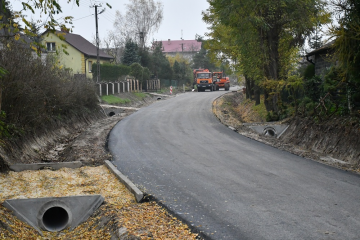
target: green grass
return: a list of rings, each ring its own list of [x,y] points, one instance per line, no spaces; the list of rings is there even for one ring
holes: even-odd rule
[[[261,100],[259,105],[255,105],[255,102],[256,101],[252,101],[254,104],[252,107],[252,110],[258,114],[262,119],[266,120],[267,112],[266,108],[264,103],[263,96],[261,96]]]
[[[109,95],[107,96],[101,96],[101,99],[105,102],[109,104],[121,104],[130,103],[131,101],[131,100],[126,98],[124,99],[117,97],[113,95]]]
[[[148,96],[147,95],[146,93],[134,93],[134,95],[138,98],[142,100],[143,99]]]

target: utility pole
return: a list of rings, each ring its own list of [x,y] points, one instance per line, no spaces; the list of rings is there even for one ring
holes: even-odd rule
[[[101,7],[101,4],[98,5],[94,4],[93,6],[95,9],[95,14],[96,30],[96,39],[97,55],[97,79],[96,81],[97,83],[100,82],[100,68],[99,51],[99,42],[98,25],[98,7]],[[101,11],[100,15],[102,13]]]

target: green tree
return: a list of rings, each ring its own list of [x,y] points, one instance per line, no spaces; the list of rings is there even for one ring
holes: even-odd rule
[[[360,37],[360,2],[356,0],[333,0],[333,4],[337,13],[339,25],[335,26],[331,29],[331,34],[335,37],[335,41],[333,47],[335,49],[334,60],[337,66],[338,75],[337,82],[338,88],[341,85],[346,85],[347,92],[348,106],[349,110],[351,111],[360,109]]]
[[[148,48],[144,47],[146,48],[139,48],[138,55],[140,60],[139,63],[144,67],[151,68],[152,63],[151,59],[151,55]]]
[[[292,62],[296,49],[304,44],[305,37],[311,33],[318,22],[324,22],[328,20],[328,15],[324,9],[324,3],[320,0],[301,0],[297,1],[277,0],[265,0],[255,1],[247,0],[243,1],[229,0],[226,5],[222,0],[209,0],[210,7],[204,14],[203,19],[210,24],[212,32],[210,34],[222,39],[226,39],[225,43],[229,43],[228,52],[233,45],[235,48],[234,54],[241,62],[243,73],[256,81],[260,80],[264,88],[265,96],[265,104],[268,111],[277,111],[278,97],[274,92],[273,84],[267,85],[268,81],[277,81],[281,79],[286,79],[292,66]],[[225,35],[220,28],[224,26],[229,35]],[[230,35],[232,39],[228,39]]]
[[[9,2],[10,1],[4,0],[0,0],[0,29],[3,29],[3,36],[1,37],[6,37],[4,38],[9,39],[15,37],[15,33],[19,32],[20,27],[18,23],[15,19],[13,11]]]
[[[315,49],[314,50],[319,48],[322,47],[323,44],[322,43],[321,26],[321,24],[319,24],[315,27],[315,31],[309,35],[308,43],[311,49]]]
[[[135,42],[130,39],[126,42],[122,58],[121,57],[122,63],[123,64],[129,66],[130,66],[134,63],[138,63],[139,61],[138,50],[138,46]]]
[[[143,67],[138,63],[132,63],[130,67],[131,71],[130,69],[130,75],[134,77],[135,77],[135,79],[142,81],[143,79]]]
[[[166,57],[164,53],[162,51],[162,43],[160,42],[154,42],[153,44],[152,63],[152,68],[151,70],[155,78],[171,79],[172,78],[172,74],[173,72],[169,61]]]
[[[149,68],[145,67],[143,67],[142,80],[149,80],[151,76],[151,72],[150,72]]]
[[[213,63],[212,62],[209,56],[208,51],[204,48],[204,44],[202,44],[200,51],[193,56],[193,68],[197,69],[198,68],[202,68],[211,70],[215,70],[216,68],[215,64]]]
[[[173,67],[173,72],[175,80],[179,80],[181,78],[180,73],[181,75],[181,71],[180,64],[175,60]]]

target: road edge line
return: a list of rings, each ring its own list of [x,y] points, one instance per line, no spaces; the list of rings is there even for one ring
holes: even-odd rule
[[[144,195],[135,185],[135,184],[131,182],[128,178],[117,169],[115,165],[112,164],[109,160],[105,160],[105,165],[120,181],[121,182],[126,186],[128,190],[134,194],[135,198],[138,203],[143,199]]]

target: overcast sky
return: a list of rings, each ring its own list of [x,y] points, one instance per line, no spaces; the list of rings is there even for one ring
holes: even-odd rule
[[[186,40],[190,40],[195,39],[195,35],[198,34],[203,36],[207,31],[207,26],[202,20],[202,11],[206,10],[209,5],[206,0],[157,0],[163,3],[164,7],[164,16],[163,21],[157,33],[155,33],[151,39],[160,40],[180,40],[181,37]],[[64,16],[74,16],[73,24],[74,26],[73,33],[78,34],[82,36],[91,42],[94,38],[96,34],[94,11],[94,8],[90,7],[95,3],[102,4],[102,6],[107,8],[105,12],[99,15],[99,36],[101,40],[107,35],[108,31],[113,30],[113,25],[115,18],[116,9],[125,14],[126,10],[125,5],[129,3],[129,0],[110,0],[104,1],[80,0],[80,4],[79,8],[75,3],[66,4],[66,0],[59,0],[65,4],[62,5],[63,14],[57,16],[54,18],[58,19]],[[21,0],[11,0],[10,2],[14,11],[22,9]],[[35,21],[40,18],[40,13],[33,15],[29,12],[27,12],[28,18],[32,17]],[[112,6],[112,10],[106,7],[106,2]],[[180,34],[182,30],[183,35]]]

